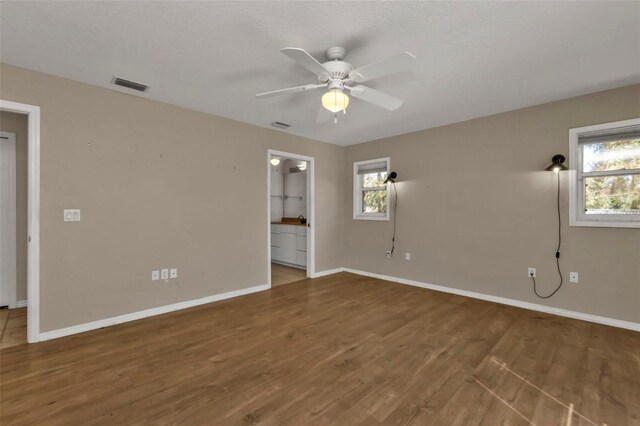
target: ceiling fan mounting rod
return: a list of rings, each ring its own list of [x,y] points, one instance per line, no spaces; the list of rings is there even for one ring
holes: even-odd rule
[[[346,51],[344,47],[331,47],[326,50],[326,54],[327,58],[331,61],[337,60],[339,61],[345,58]]]

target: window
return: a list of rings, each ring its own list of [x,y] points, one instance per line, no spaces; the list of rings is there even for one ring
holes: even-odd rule
[[[389,220],[389,209],[388,184],[383,182],[386,180],[389,169],[389,158],[378,159],[356,162],[354,164],[354,219],[371,220]]]
[[[570,142],[571,158],[570,173],[571,177],[570,188],[570,226],[640,227],[640,118],[624,121],[585,127],[570,130]]]

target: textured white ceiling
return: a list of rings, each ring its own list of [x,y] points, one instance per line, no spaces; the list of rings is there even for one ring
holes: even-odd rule
[[[640,2],[234,2],[23,2],[1,1],[0,61],[121,91],[110,83],[114,75],[150,84],[150,90],[141,96],[266,127],[275,120],[293,124],[287,132],[344,146],[634,83],[640,82]],[[403,51],[410,51],[419,58],[416,70],[382,78],[367,84],[405,100],[403,107],[391,113],[353,98],[347,114],[337,123],[315,124],[322,91],[257,100],[255,93],[315,82],[315,76],[280,53],[280,47],[303,47],[323,62],[325,49],[334,45],[347,47],[347,61],[357,67]]]

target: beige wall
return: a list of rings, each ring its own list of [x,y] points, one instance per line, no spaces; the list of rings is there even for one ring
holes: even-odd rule
[[[8,65],[1,65],[0,98],[42,106],[41,219],[41,332],[266,283],[267,152],[269,148],[316,157],[317,272],[342,266],[640,323],[640,230],[567,227],[567,175],[562,183],[563,272],[580,271],[580,284],[567,283],[550,301],[536,299],[526,274],[527,266],[537,267],[541,291],[548,291],[556,282],[554,255],[556,239],[554,174],[541,171],[554,153],[568,154],[568,128],[640,116],[640,86],[627,87],[345,148],[317,142]],[[391,222],[352,221],[352,161],[388,156],[400,177],[397,254],[392,260],[383,259],[391,236]],[[162,267],[179,267],[179,279],[167,283],[150,281],[150,270]],[[63,208],[82,208],[81,223],[63,223]],[[413,253],[411,262],[403,260],[406,251]]]
[[[28,143],[28,123],[26,115],[0,111],[0,130],[16,134],[16,250],[17,260],[16,291],[17,301],[23,301],[27,299],[27,192],[28,178],[27,173],[28,157],[27,153]]]
[[[535,297],[526,267],[536,267],[540,292],[548,293],[558,282],[554,256],[557,233],[555,205],[556,185],[554,173],[542,171],[554,154],[561,153],[568,157],[568,129],[575,127],[640,117],[640,86],[636,85],[538,106],[349,147],[346,151],[345,172],[350,177],[354,161],[390,156],[392,169],[398,172],[399,206],[397,220],[397,254],[391,261],[384,258],[391,236],[391,222],[352,221],[352,185],[345,193],[345,266],[367,271],[629,321],[640,322],[640,229],[568,227],[568,175],[562,174],[562,203],[563,241],[561,267],[567,282],[569,271],[580,272],[579,284],[567,283],[552,299],[544,300]],[[404,252],[412,252],[412,261],[404,261]]]
[[[267,283],[267,150],[271,148],[316,157],[316,271],[342,266],[341,237],[343,233],[344,188],[343,173],[344,148],[261,128],[56,77],[3,64],[0,90],[2,99],[41,106],[41,332],[47,331],[150,308]],[[161,267],[178,267],[179,278],[168,283],[150,281],[150,271]],[[63,208],[80,208],[83,220],[78,223],[63,223]]]

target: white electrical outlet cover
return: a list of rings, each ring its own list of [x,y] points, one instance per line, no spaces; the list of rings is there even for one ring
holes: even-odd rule
[[[405,254],[405,260],[410,261],[411,259],[411,253],[407,252]]]
[[[536,277],[536,268],[528,268],[528,271],[527,276],[530,277]]]
[[[177,278],[177,268],[174,268],[170,269],[170,278],[173,279]]]
[[[570,282],[574,283],[578,283],[579,281],[579,273],[577,272],[570,272]]]
[[[160,279],[160,271],[158,270],[153,270],[152,273],[152,281],[156,281]]]

